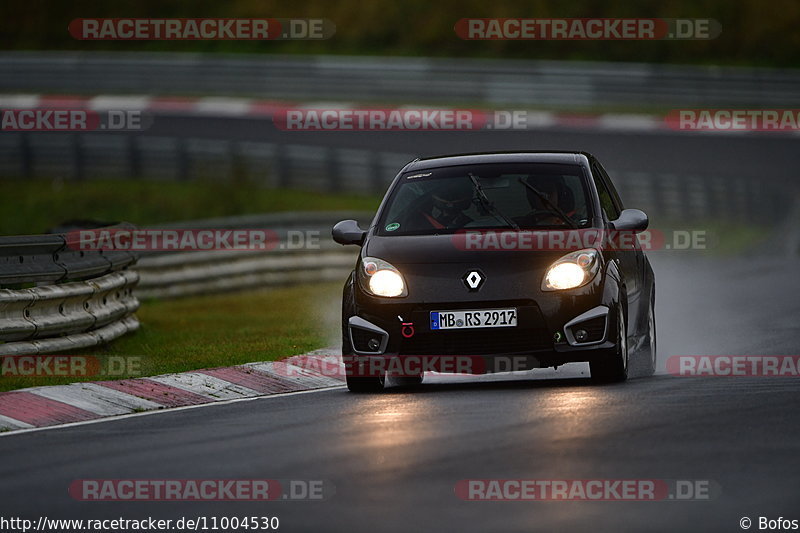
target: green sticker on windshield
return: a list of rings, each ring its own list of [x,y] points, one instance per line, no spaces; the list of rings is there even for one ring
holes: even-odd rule
[[[386,226],[385,229],[387,231],[393,231],[397,230],[400,226],[400,224],[395,222],[396,223],[391,223]]]

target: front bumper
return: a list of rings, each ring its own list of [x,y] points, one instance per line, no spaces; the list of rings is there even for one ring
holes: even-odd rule
[[[414,365],[418,364],[429,370],[444,372],[454,371],[473,374],[509,371],[554,366],[570,362],[590,361],[615,346],[613,340],[609,340],[612,316],[608,305],[598,302],[596,295],[571,296],[549,295],[551,299],[564,298],[557,313],[546,316],[538,302],[529,300],[463,302],[439,304],[416,304],[398,303],[376,307],[362,306],[357,309],[357,314],[348,318],[347,329],[355,361],[382,360],[384,365],[392,365],[386,360],[392,358],[409,361]],[[453,330],[432,330],[430,326],[430,311],[494,308],[515,306],[518,316],[518,326],[505,328],[484,328]],[[465,365],[473,371],[464,371]]]

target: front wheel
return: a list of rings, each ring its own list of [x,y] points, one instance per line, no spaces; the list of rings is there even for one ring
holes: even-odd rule
[[[349,391],[357,393],[364,393],[379,392],[383,390],[386,377],[382,374],[378,376],[365,376],[357,374],[357,364],[353,359],[353,348],[350,341],[349,335],[348,320],[354,313],[354,300],[352,284],[352,273],[351,278],[345,286],[343,293],[342,304],[342,319],[341,323],[342,331],[342,352],[346,375],[346,384]]]
[[[385,379],[382,374],[381,376],[374,376],[358,377],[346,376],[346,383],[350,392],[359,393],[373,393],[380,392],[384,389]]]
[[[647,358],[645,372],[645,376],[649,376],[653,375],[657,367],[657,343],[656,334],[655,311],[655,297],[653,293],[651,297],[648,313],[648,328],[646,340],[646,344],[643,351],[646,358]]]
[[[590,367],[591,377],[594,381],[603,383],[620,382],[627,380],[628,374],[628,349],[626,317],[621,303],[617,308],[616,313],[616,347],[611,353],[600,355],[597,359],[590,361]]]
[[[425,374],[421,373],[417,375],[393,377],[393,381],[399,386],[408,388],[412,388],[419,387],[423,382]]]

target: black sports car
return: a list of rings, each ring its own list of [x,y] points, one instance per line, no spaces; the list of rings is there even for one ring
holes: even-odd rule
[[[475,374],[556,366],[569,362],[589,361],[593,380],[625,381],[634,362],[642,374],[652,374],[656,365],[655,296],[653,271],[635,235],[648,227],[647,214],[635,209],[625,209],[607,173],[593,155],[581,152],[524,152],[475,154],[418,159],[407,164],[394,179],[369,228],[363,231],[353,219],[337,223],[331,232],[336,243],[361,245],[361,254],[343,289],[342,344],[349,390],[358,392],[381,391],[388,373],[410,383],[420,383],[426,370]]]

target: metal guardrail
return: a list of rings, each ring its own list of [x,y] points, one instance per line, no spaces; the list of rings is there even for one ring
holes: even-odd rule
[[[331,227],[340,220],[350,218],[357,219],[366,227],[371,221],[371,214],[360,212],[294,212],[194,221],[170,225],[169,229],[186,228],[197,229],[218,228],[267,229],[276,233],[279,241],[274,249],[263,251],[243,251],[229,250],[146,253],[135,266],[141,278],[135,292],[140,298],[173,298],[258,287],[317,281],[342,281],[355,264],[357,250],[351,247],[343,247],[333,242],[330,233]],[[293,249],[289,237],[291,233],[314,236],[314,241]]]
[[[529,107],[568,106],[573,109],[602,106],[725,106],[800,107],[800,71],[757,68],[656,65],[632,63],[382,57],[247,55],[172,53],[44,52],[2,52],[0,56],[0,92],[28,91],[60,93],[87,93],[239,95],[296,100],[311,99],[367,102],[372,101],[415,103],[508,105],[523,104]]]
[[[384,189],[401,167],[416,156],[412,154],[288,143],[282,144],[261,142],[151,136],[133,136],[96,133],[7,133],[0,135],[0,176],[16,176],[28,178],[59,176],[71,180],[100,178],[104,179],[145,177],[149,179],[180,181],[195,179],[226,180],[234,176],[242,176],[265,187],[288,187],[324,191],[378,192]]]
[[[140,278],[135,271],[127,269],[137,261],[134,254],[123,251],[108,252],[80,250],[69,233],[48,235],[0,237],[0,288],[0,297],[0,355],[19,355],[51,352],[82,348],[107,342],[137,328],[139,322],[133,314],[140,305],[132,290]],[[128,223],[115,228],[132,228]],[[25,288],[19,285],[38,285]]]
[[[124,251],[90,251],[81,250],[73,233],[27,236],[12,236],[0,237],[0,287],[23,283],[61,282],[71,280],[81,280],[99,276],[122,269],[134,263],[136,259],[134,254]],[[115,226],[109,226],[109,229],[133,229],[131,224],[120,224]]]
[[[383,193],[400,168],[414,158],[413,154],[314,145],[161,137],[131,137],[96,134],[75,134],[80,140],[74,143],[69,134],[41,134],[0,134],[0,175],[25,175],[29,177],[57,175],[69,179],[144,177],[149,179],[179,181],[198,179],[228,180],[237,175],[266,188],[278,187],[331,192]],[[761,176],[742,174],[678,174],[674,172],[642,171],[619,171],[613,167],[608,170],[627,204],[643,209],[654,216],[672,218],[723,218],[773,223],[775,210],[789,209],[785,184],[778,180],[766,180]],[[620,158],[637,156],[622,150]],[[34,169],[29,174],[20,174],[25,169]]]
[[[140,286],[136,291],[136,295],[143,298],[173,298],[258,287],[299,283],[343,280],[354,266],[356,255],[355,250],[331,249],[318,249],[312,254],[299,251],[247,252],[202,252],[175,254],[145,261],[138,267],[141,278]]]
[[[0,237],[0,278],[2,285],[38,284],[27,288],[0,288],[0,355],[40,354],[84,348],[108,342],[140,327],[134,312],[139,308],[139,298],[171,298],[256,287],[315,281],[342,280],[354,266],[357,250],[340,246],[331,241],[330,230],[334,223],[346,218],[356,218],[365,226],[371,222],[371,214],[361,212],[293,212],[194,221],[158,226],[163,229],[267,229],[275,233],[279,241],[273,250],[259,251],[141,252],[142,259],[127,251],[78,251],[71,234]],[[296,249],[297,242],[290,243],[290,234],[314,238]],[[132,225],[124,224],[112,228],[133,229]]]

